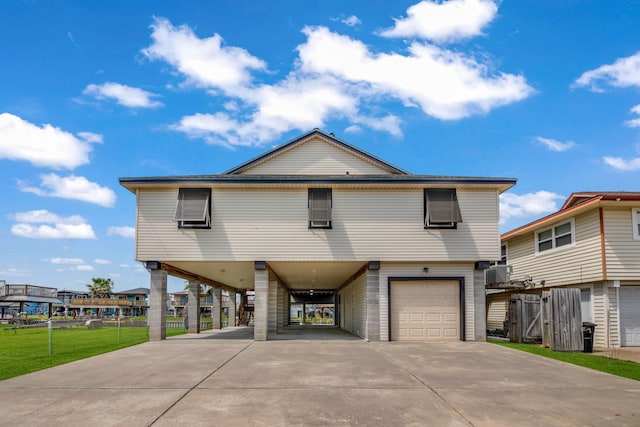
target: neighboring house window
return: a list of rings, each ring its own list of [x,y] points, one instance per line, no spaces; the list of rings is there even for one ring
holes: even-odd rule
[[[537,233],[537,242],[536,251],[541,252],[554,249],[573,244],[574,243],[573,228],[572,220]]]
[[[633,209],[632,222],[633,220],[633,231],[634,239],[639,240],[640,240],[640,209]]]
[[[332,228],[332,189],[308,189],[308,196],[309,222],[309,228],[324,228],[328,229]]]
[[[203,228],[207,229],[211,228],[211,188],[179,188],[178,198],[175,211],[174,220],[178,222],[178,228]]]
[[[507,245],[505,244],[503,245],[501,245],[501,258],[499,262],[497,263],[500,265],[507,265]]]
[[[424,189],[424,224],[425,228],[448,228],[453,229],[457,228],[457,223],[462,222],[462,218],[455,189]]]
[[[581,288],[581,310],[582,322],[593,322],[592,308],[592,304],[591,289],[589,288]]]

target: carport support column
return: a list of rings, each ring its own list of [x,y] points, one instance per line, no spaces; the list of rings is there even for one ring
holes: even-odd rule
[[[485,271],[481,268],[475,268],[474,273],[473,289],[474,291],[474,324],[473,339],[476,341],[486,341],[486,294],[484,282],[485,280]],[[463,338],[467,341],[467,336]],[[469,335],[469,331],[467,331],[467,335]]]
[[[213,287],[211,291],[212,293],[212,305],[211,309],[212,323],[212,329],[221,329],[222,325],[221,319],[222,313],[221,307],[222,299],[222,289],[218,287]]]
[[[150,278],[149,315],[148,319],[149,333],[149,341],[158,341],[166,339],[167,300],[167,272],[160,269],[150,269]]]
[[[268,333],[268,305],[269,275],[265,261],[256,261],[254,264],[254,289],[255,293],[254,308],[254,340],[259,341],[266,341]]]
[[[365,281],[366,313],[366,338],[370,341],[380,341],[380,319],[379,296],[380,291],[379,280],[380,261],[372,261],[368,263]]]
[[[236,296],[236,292],[234,291],[229,291],[229,305],[228,314],[229,312],[228,325],[229,327],[233,327],[237,326],[236,321],[237,315]]]
[[[188,285],[188,309],[187,313],[188,317],[188,333],[200,333],[200,283],[195,280],[189,280]]]

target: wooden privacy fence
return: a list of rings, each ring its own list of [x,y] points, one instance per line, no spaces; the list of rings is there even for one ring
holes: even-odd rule
[[[581,304],[580,299],[580,289],[576,288],[554,288],[547,291],[543,291],[541,300],[542,316],[542,329],[543,345],[555,351],[583,351],[584,346],[582,326]]]
[[[538,343],[542,342],[540,296],[535,294],[515,294],[511,296],[509,307],[509,338],[511,342],[522,343]]]

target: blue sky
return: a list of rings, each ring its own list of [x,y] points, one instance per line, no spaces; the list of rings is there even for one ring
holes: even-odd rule
[[[506,231],[557,210],[567,196],[576,191],[637,191],[640,165],[640,7],[639,1],[552,1],[526,0],[495,2],[487,0],[418,1],[180,1],[0,1],[0,274],[3,281],[83,290],[92,277],[111,277],[117,291],[148,285],[148,274],[134,259],[135,197],[118,184],[118,177],[220,173],[316,126],[409,172],[419,174],[512,177],[519,183],[501,197],[501,231]],[[181,289],[182,281],[171,281],[170,290]]]

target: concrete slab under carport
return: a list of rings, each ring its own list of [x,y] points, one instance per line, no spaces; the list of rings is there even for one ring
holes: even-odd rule
[[[250,335],[250,328],[230,328],[170,338],[165,341],[147,343],[0,382],[0,408],[3,424],[51,425],[52,421],[64,426],[233,425],[462,425],[489,426],[538,425],[640,425],[640,383],[487,343],[462,342],[440,343],[374,343],[361,340],[317,339],[278,340],[257,342],[242,338],[242,333]],[[235,339],[224,339],[226,333],[236,334]]]

